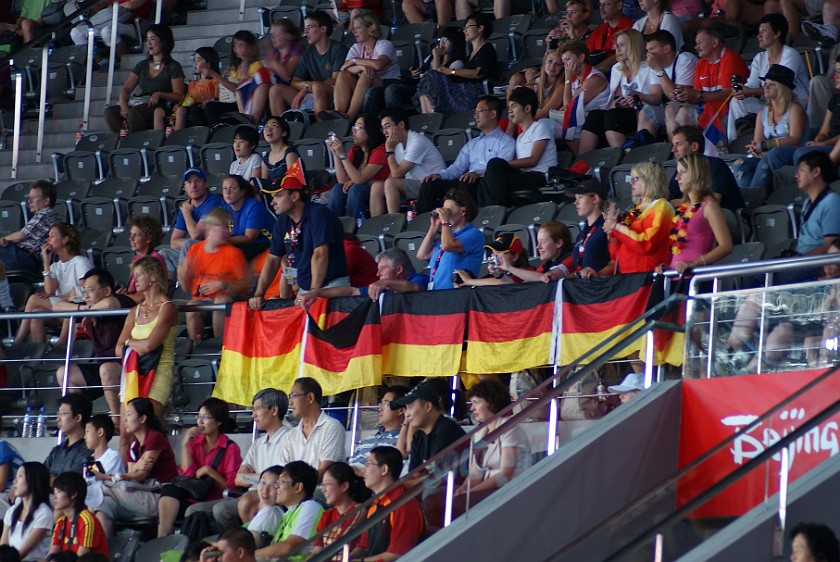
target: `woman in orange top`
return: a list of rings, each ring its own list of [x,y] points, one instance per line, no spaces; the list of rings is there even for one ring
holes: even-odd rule
[[[657,265],[670,261],[670,232],[674,215],[673,208],[667,199],[668,187],[663,167],[657,162],[645,162],[633,166],[631,170],[631,194],[636,205],[621,216],[613,202],[605,212],[604,229],[610,240],[610,254],[615,264],[615,273],[628,273],[654,271]]]

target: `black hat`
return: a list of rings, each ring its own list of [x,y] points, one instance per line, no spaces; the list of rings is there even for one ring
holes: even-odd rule
[[[786,86],[792,90],[795,88],[795,75],[794,71],[787,67],[779,64],[772,64],[768,70],[765,76],[761,77],[761,80],[770,80]]]
[[[424,382],[411,389],[406,395],[392,402],[392,404],[396,404],[399,406],[406,406],[418,399],[420,399],[437,404],[440,398],[432,385],[426,382]]]
[[[606,200],[608,195],[606,189],[599,180],[592,178],[583,180],[573,187],[566,189],[566,194],[572,196],[580,194],[580,195],[589,194],[596,194],[600,196],[602,200]]]

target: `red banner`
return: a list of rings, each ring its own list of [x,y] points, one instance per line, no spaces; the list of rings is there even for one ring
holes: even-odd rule
[[[718,444],[757,419],[785,398],[809,384],[825,371],[804,371],[683,381],[679,466],[683,468]],[[682,505],[790,433],[834,401],[840,396],[840,373],[836,373],[790,403],[770,419],[766,420],[736,440],[728,447],[708,459],[678,483],[677,502]],[[726,517],[742,515],[778,491],[782,456],[780,451],[771,460],[740,479],[725,491],[693,513],[694,517]],[[840,419],[840,413],[828,419],[801,437],[789,447],[790,483],[839,451],[838,430]]]

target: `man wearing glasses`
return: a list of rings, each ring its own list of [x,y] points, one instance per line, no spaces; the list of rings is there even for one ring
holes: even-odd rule
[[[407,423],[405,419],[405,407],[399,405],[395,402],[407,394],[409,388],[399,385],[387,387],[378,406],[378,416],[379,426],[377,432],[372,436],[365,439],[358,444],[356,453],[346,461],[356,472],[360,476],[364,477],[364,469],[369,455],[374,448],[382,446],[396,447],[401,430]]]

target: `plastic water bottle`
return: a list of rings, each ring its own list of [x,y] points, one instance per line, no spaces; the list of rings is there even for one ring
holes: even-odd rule
[[[28,405],[25,415],[23,419],[22,436],[24,439],[32,437],[33,431],[32,422],[32,418],[33,408]]]
[[[416,208],[415,201],[411,199],[406,215],[406,222],[412,222],[416,217]]]
[[[364,211],[359,211],[359,213],[356,220],[356,224],[357,230],[362,226],[365,220],[365,215]]]
[[[39,438],[46,437],[46,410],[45,406],[42,406],[39,411],[39,414],[37,420],[35,433],[35,437]]]
[[[78,129],[75,134],[75,144],[78,145],[80,141],[84,138],[83,127],[83,123],[80,123]]]
[[[126,137],[129,133],[129,129],[128,124],[126,119],[124,119],[119,133],[120,137],[121,138],[122,138]]]

